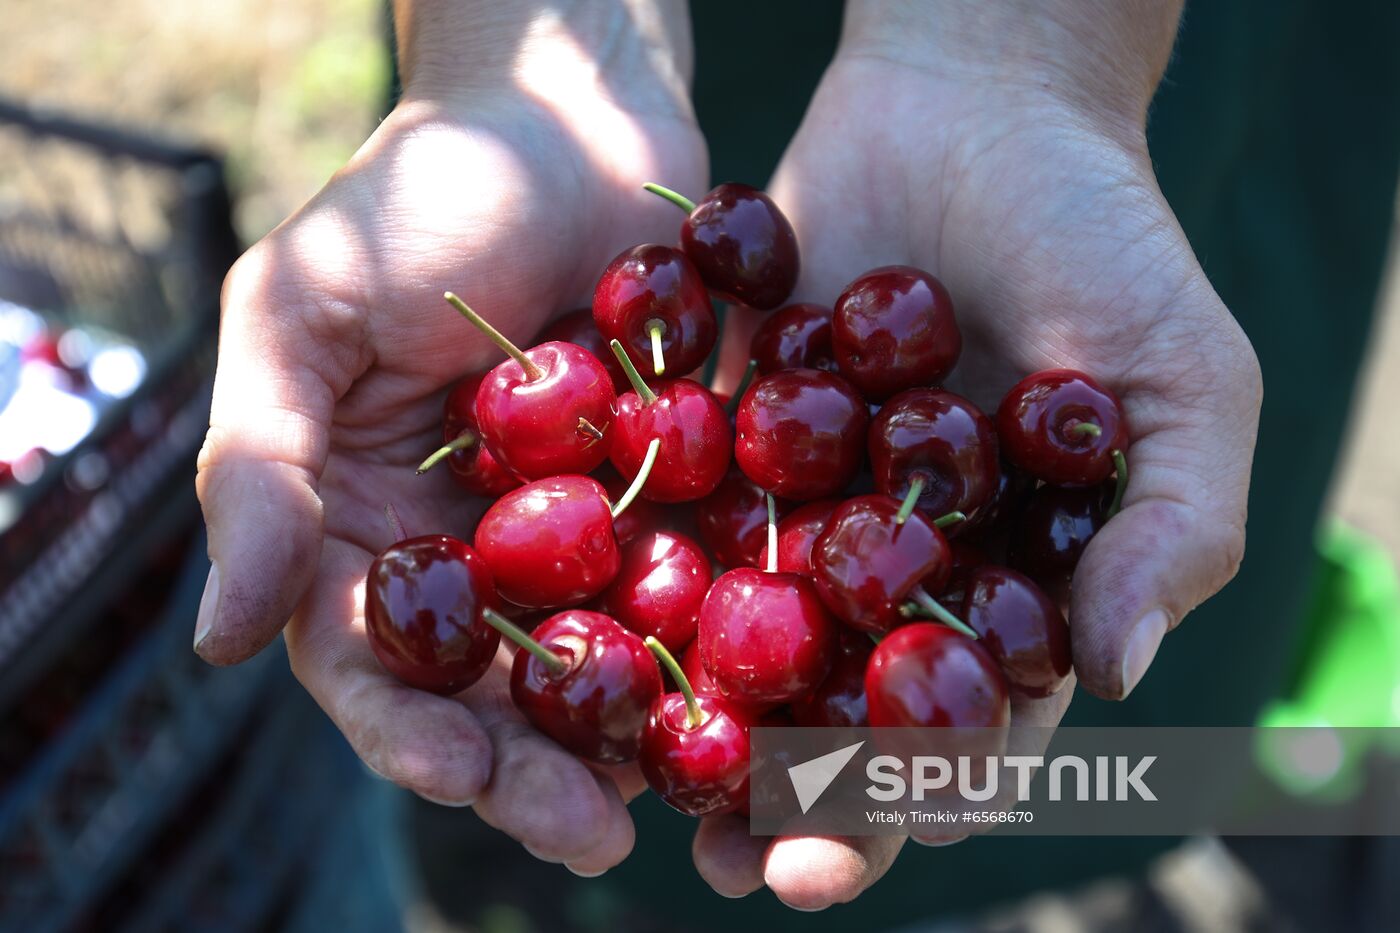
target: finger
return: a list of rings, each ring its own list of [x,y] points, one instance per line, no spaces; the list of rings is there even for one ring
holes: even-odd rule
[[[692,857],[699,875],[720,895],[729,898],[741,898],[764,886],[763,860],[771,838],[751,835],[747,819],[735,814],[702,817],[692,843]]]
[[[815,911],[853,900],[885,874],[904,845],[904,836],[840,837],[805,836],[801,837],[781,837],[773,841],[765,857],[764,882],[784,904],[798,910]]]
[[[597,877],[619,864],[631,853],[635,843],[635,827],[617,786],[607,775],[595,774],[595,778],[607,806],[607,831],[601,842],[585,855],[565,862],[566,867],[574,874],[583,877]]]
[[[276,637],[307,588],[317,565],[324,517],[316,485],[328,453],[328,428],[335,399],[353,379],[352,315],[312,302],[295,283],[296,250],[287,233],[263,241],[237,263],[225,282],[218,362],[209,429],[199,457],[196,486],[206,520],[211,569],[196,623],[195,650],[210,663],[232,664],[251,656]]]
[[[629,803],[647,789],[647,784],[639,766],[635,762],[621,765],[604,765],[590,764],[589,766],[595,773],[604,777],[614,785],[625,803]]]
[[[1234,576],[1243,557],[1247,495],[1261,389],[1253,350],[1223,308],[1219,309],[1222,333],[1194,333],[1182,340],[1218,342],[1199,371],[1130,388],[1123,398],[1133,434],[1127,456],[1130,476],[1123,508],[1091,541],[1077,569],[1072,586],[1070,619],[1075,667],[1083,686],[1104,699],[1126,697],[1143,677],[1166,633]]]
[[[469,805],[485,791],[492,769],[492,748],[485,730],[459,700],[432,695],[403,685],[385,672],[372,653],[363,629],[362,604],[363,581],[371,556],[343,542],[331,541],[323,553],[321,574],[286,630],[286,644],[292,671],[350,743],[357,755],[375,772],[433,802],[456,806]]]

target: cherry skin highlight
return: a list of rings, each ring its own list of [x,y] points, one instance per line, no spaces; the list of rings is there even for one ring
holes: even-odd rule
[[[685,698],[679,693],[667,693],[652,704],[643,733],[640,757],[641,770],[650,788],[667,804],[690,817],[731,812],[746,804],[749,794],[749,729],[753,721],[743,708],[721,697],[699,693],[696,698],[702,721],[692,729],[688,724]]]
[[[864,459],[864,448],[869,420],[867,405],[849,384],[834,374],[808,369],[782,371],[756,380],[740,402],[736,419],[735,461],[751,480],[773,494],[791,499],[808,500],[836,495],[855,478]]]
[[[493,571],[499,593],[509,601],[525,608],[545,608],[575,605],[596,597],[615,577],[621,564],[609,503],[602,485],[587,476],[566,475],[532,482],[499,498],[484,514],[475,532],[475,547]]]
[[[681,242],[687,256],[693,261],[707,287],[723,300],[768,311],[781,305],[792,293],[801,267],[796,237],[790,222],[766,194],[745,184],[727,183],[716,187],[698,202],[682,225]]]
[[[882,401],[906,389],[940,384],[952,370],[961,352],[962,340],[955,319],[951,298],[939,279],[909,266],[888,266],[869,271],[849,284],[836,303],[833,317],[832,344],[840,372],[870,401]]]
[[[629,382],[623,370],[611,353],[609,346],[595,324],[591,308],[581,308],[561,316],[540,333],[539,343],[555,341],[574,344],[586,350],[598,359],[610,374],[615,392],[619,395],[629,389]]]
[[[651,440],[660,436],[661,444],[655,466],[641,493],[642,497],[655,502],[674,503],[700,499],[714,491],[729,467],[733,438],[727,415],[709,390],[688,378],[658,384],[654,389],[657,399],[647,404],[633,391],[625,392],[619,399],[610,460],[621,475],[630,480],[639,471]]]
[[[957,510],[971,516],[990,501],[998,486],[997,438],[991,421],[969,401],[948,391],[925,388],[908,390],[887,401],[872,424],[867,445],[877,490],[902,501],[916,479],[924,484],[916,504],[930,517],[935,519]]]
[[[915,623],[898,628],[878,644],[871,656],[865,678],[869,722],[872,727],[926,726],[982,728],[1000,728],[1010,723],[1010,708],[1006,681],[991,656],[972,639],[948,627],[931,623]]]
[[[444,401],[443,443],[450,443],[468,431],[478,440],[474,444],[452,452],[448,457],[448,467],[455,481],[466,491],[474,495],[494,498],[522,485],[523,481],[501,465],[483,442],[474,409],[477,394],[485,374],[477,374],[461,379]]]
[[[813,547],[835,509],[841,504],[840,500],[825,499],[805,504],[795,509],[779,522],[777,529],[778,539],[777,570],[785,572],[799,573],[810,577],[813,573],[811,557]],[[766,543],[756,564],[761,567],[768,564],[768,551]]]
[[[1054,485],[1092,485],[1106,480],[1114,471],[1113,452],[1128,449],[1128,426],[1120,402],[1112,392],[1084,373],[1063,369],[1037,372],[1021,380],[1003,399],[997,411],[997,429],[1007,458],[1017,466],[1041,480]]]
[[[712,565],[698,543],[682,534],[659,530],[644,533],[621,546],[621,570],[599,599],[602,610],[638,636],[653,636],[674,653],[678,653],[695,638],[699,612],[712,581]]]
[[[595,289],[593,311],[596,327],[606,341],[618,339],[642,374],[683,375],[701,366],[714,347],[718,330],[710,300],[699,273],[683,252],[663,245],[641,245],[623,252],[606,267]],[[649,329],[654,321],[660,325],[660,342],[665,362],[665,372],[655,372],[652,339]]]
[[[1039,698],[1051,696],[1064,686],[1072,664],[1069,626],[1052,600],[1028,578],[1008,568],[985,564],[973,571],[967,581],[961,617],[979,636],[979,642],[997,662],[1012,689],[1026,696]]]
[[[756,361],[758,375],[766,375],[783,370],[805,368],[834,372],[838,370],[832,346],[831,328],[832,314],[831,308],[809,303],[797,303],[780,309],[763,320],[751,339],[750,358]]]
[[[611,764],[634,760],[639,753],[649,708],[662,692],[661,677],[655,661],[641,639],[604,614],[574,608],[547,618],[530,636],[564,662],[562,670],[553,670],[529,651],[517,650],[511,673],[511,696],[515,705],[535,727],[575,755],[598,763]]]
[[[490,569],[482,558],[462,540],[444,535],[427,535],[399,541],[375,557],[366,581],[365,622],[371,648],[384,667],[402,682],[425,691],[445,695],[457,693],[479,680],[489,667],[499,644],[500,634],[482,619],[482,609],[496,606],[497,598]]]

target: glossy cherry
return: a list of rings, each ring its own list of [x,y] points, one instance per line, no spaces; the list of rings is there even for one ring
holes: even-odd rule
[[[1009,724],[1010,711],[1007,683],[990,654],[972,639],[948,627],[930,623],[914,623],[895,630],[878,644],[870,658],[865,677],[869,724],[874,727],[917,726],[1000,728]]]
[[[834,305],[832,344],[841,373],[869,400],[882,401],[906,389],[941,384],[957,362],[962,343],[949,294],[937,278],[913,267],[888,266],[871,270],[850,283]]]
[[[764,310],[776,308],[790,296],[800,272],[799,249],[792,225],[767,194],[744,184],[724,183],[696,203],[657,185],[644,186],[689,211],[681,230],[681,245],[699,272],[707,287],[726,301]]]
[[[842,621],[863,632],[881,635],[908,621],[911,601],[923,601],[920,612],[930,611],[928,594],[942,591],[950,572],[950,549],[945,537],[932,521],[915,509],[900,523],[901,502],[880,493],[852,498],[836,509],[812,548],[812,565],[817,590],[826,606]]]
[[[832,344],[831,330],[832,312],[830,308],[818,304],[798,303],[783,307],[763,320],[751,338],[750,357],[756,361],[758,374],[765,375],[787,369],[809,368],[833,372],[837,371]]]
[[[817,538],[825,528],[830,516],[841,503],[834,498],[807,503],[795,509],[779,522],[777,530],[778,543],[777,566],[778,571],[799,573],[809,576],[813,574],[811,556],[813,546]],[[757,564],[766,566],[768,562],[768,551],[765,543]]]
[[[1008,555],[1011,566],[1030,577],[1058,602],[1065,602],[1068,595],[1068,585],[1088,543],[1107,520],[1112,494],[1111,484],[1088,487],[1067,487],[1041,486],[1033,492],[1012,528]]]
[[[542,331],[539,337],[539,343],[554,341],[570,343],[583,348],[600,360],[611,376],[615,392],[620,394],[629,388],[627,377],[609,349],[608,343],[596,326],[591,308],[581,308],[561,316]]]
[[[844,628],[841,633],[839,650],[831,671],[819,687],[808,697],[792,703],[789,708],[795,724],[801,726],[832,727],[860,727],[868,724],[867,702],[865,692],[865,672],[875,645],[867,635]]]
[[[679,533],[656,530],[639,535],[621,547],[621,569],[599,599],[601,609],[625,627],[641,636],[653,635],[670,650],[678,653],[695,638],[700,609],[713,579],[711,563],[698,543]]]
[[[425,460],[418,470],[420,474],[446,456],[450,472],[457,484],[473,495],[497,497],[523,484],[522,480],[502,466],[482,441],[474,410],[475,402],[484,374],[476,374],[459,381],[444,401],[443,432],[444,447]]]
[[[505,599],[523,607],[542,608],[575,605],[596,597],[616,576],[621,562],[606,490],[595,480],[585,476],[567,475],[532,482],[501,497],[484,513],[475,532],[475,547],[493,570],[498,590]]]
[[[922,484],[917,506],[933,519],[958,510],[970,517],[990,501],[997,488],[998,472],[997,439],[991,420],[965,398],[940,389],[923,388],[906,390],[888,401],[874,420],[869,433],[868,448],[876,490],[902,500],[916,481]]]
[[[692,641],[684,650],[680,658],[680,665],[683,673],[697,694],[710,695],[724,698],[724,695],[712,681],[702,662],[698,641]],[[726,698],[730,704],[742,711],[749,719],[756,721],[771,711],[774,705],[770,703],[746,703],[734,698]]]
[[[1002,456],[999,461],[996,487],[986,503],[974,513],[968,516],[968,521],[958,530],[961,536],[976,535],[983,538],[1001,534],[1020,513],[1036,484],[1035,480],[1023,471],[1012,465]]]
[[[710,299],[697,270],[684,253],[663,245],[641,245],[623,252],[606,267],[595,289],[593,313],[598,330],[606,340],[620,340],[633,362],[643,371],[658,376],[668,374],[683,375],[701,366],[714,347],[718,330]]]
[[[637,497],[625,511],[615,517],[613,523],[614,533],[619,545],[624,545],[638,535],[665,527],[669,524],[669,517],[664,506]],[[631,480],[622,476],[610,463],[605,463],[590,475],[604,487],[608,500],[616,503],[631,485]]]
[[[1011,688],[1024,695],[1037,698],[1051,696],[1063,686],[1071,670],[1072,663],[1069,627],[1059,610],[1047,595],[1028,578],[1006,567],[987,565],[975,569],[968,578],[961,617],[980,636],[979,642],[997,662]]]
[[[1121,456],[1128,443],[1128,425],[1118,397],[1087,374],[1061,368],[1034,373],[1015,385],[1001,401],[995,420],[1004,452],[1011,462],[1037,478],[1055,485],[1088,485],[1102,482],[1115,471],[1115,451]]]
[[[768,572],[752,568],[737,568],[726,573],[713,583],[700,612],[697,638],[702,662],[713,683],[726,696],[749,704],[789,702],[811,693],[827,676],[836,654],[838,627],[807,577],[792,573]]]
[[[935,590],[939,602],[952,613],[961,614],[968,580],[976,569],[991,562],[989,555],[979,546],[963,540],[950,540],[950,569],[947,580],[941,590]]]
[[[714,492],[696,504],[696,518],[700,537],[716,561],[725,567],[758,566],[767,538],[767,510],[764,490],[751,481],[735,465],[731,467]],[[779,516],[784,513],[784,504],[778,501]]]
[[[511,696],[515,705],[535,727],[574,754],[595,762],[611,764],[630,761],[637,758],[649,709],[662,692],[661,673],[642,639],[602,613],[573,609],[549,617],[529,635],[536,647],[525,645],[516,654],[511,673]]]
[[[454,537],[433,534],[399,541],[379,554],[371,565],[366,581],[365,620],[371,648],[385,668],[398,679],[418,689],[446,695],[457,693],[479,680],[489,667],[499,644],[500,634],[483,619],[482,611],[498,604],[492,574],[486,562],[466,543]]]
[[[847,382],[835,374],[808,369],[782,371],[756,380],[740,402],[736,418],[735,463],[758,485],[776,495],[799,500],[817,499],[837,494],[854,479],[862,464],[869,417],[866,404]]]

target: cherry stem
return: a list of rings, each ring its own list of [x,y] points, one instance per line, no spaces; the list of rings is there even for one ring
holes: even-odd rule
[[[400,517],[392,503],[385,504],[384,513],[389,529],[394,538],[395,543],[406,540],[408,536]]]
[[[936,620],[973,639],[978,639],[978,635],[973,629],[942,606],[920,586],[916,586],[908,594],[920,611],[927,617]]]
[[[657,184],[648,182],[643,184],[644,189],[673,203],[688,213],[695,210],[697,204],[684,196],[673,190]]]
[[[515,344],[467,305],[451,291],[444,293],[444,298],[487,337],[521,366],[525,373],[527,380],[534,381],[544,377],[543,371],[533,362]]]
[[[751,358],[742,377],[724,408],[726,414],[731,416],[735,414],[742,397],[750,385],[756,373],[758,361]]]
[[[1128,482],[1129,474],[1125,456],[1122,450],[1114,449],[1112,453],[1116,476],[1115,492],[1106,517],[1111,518],[1120,511]]]
[[[1102,429],[1098,425],[1091,422],[1081,422],[1073,427],[1070,432],[1071,434],[1096,438],[1100,437],[1102,433]]]
[[[646,322],[646,330],[650,337],[654,373],[657,377],[664,375],[666,369],[662,341],[666,331],[665,322],[658,319],[651,319]]]
[[[656,401],[657,396],[646,384],[621,343],[616,338],[610,341],[610,348],[619,362],[634,390],[641,399],[644,405],[649,405]]]
[[[774,573],[778,572],[778,532],[775,501],[771,493],[765,493],[767,512],[767,542],[768,548],[767,573]]]
[[[684,698],[687,712],[686,725],[688,731],[699,727],[704,720],[691,684],[671,652],[655,636],[645,636],[644,643],[677,685]]]
[[[895,525],[903,525],[913,512],[925,486],[926,480],[924,476],[915,476],[911,481],[910,487],[895,517]]]
[[[458,436],[429,455],[416,469],[416,474],[420,475],[426,472],[453,453],[473,446],[476,442],[476,436],[469,431],[464,431]]]
[[[566,673],[569,665],[555,653],[541,644],[513,622],[502,615],[494,609],[488,607],[482,609],[483,620],[514,642],[521,648],[531,653],[556,676]]]
[[[968,517],[961,511],[956,510],[940,517],[934,520],[934,525],[940,529],[965,521]]]
[[[611,509],[611,515],[615,519],[622,514],[639,495],[647,480],[655,464],[659,451],[661,439],[657,437],[651,440],[648,446],[646,454],[637,475],[623,494]]]

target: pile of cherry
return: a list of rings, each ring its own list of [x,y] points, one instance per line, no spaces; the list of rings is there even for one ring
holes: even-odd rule
[[[457,385],[445,402],[444,445],[419,470],[444,460],[465,491],[494,499],[477,526],[473,546],[449,535],[404,536],[376,558],[367,581],[365,615],[371,645],[386,669],[410,686],[442,694],[457,694],[485,674],[504,634],[517,644],[509,686],[514,703],[535,727],[581,758],[604,765],[637,760],[652,789],[675,808],[692,815],[747,809],[750,725],[1005,726],[1011,691],[1038,698],[1060,690],[1071,670],[1069,629],[1062,612],[1074,568],[1089,539],[1118,508],[1126,480],[1127,425],[1116,396],[1085,374],[1063,369],[1033,373],[1010,390],[993,418],[941,386],[957,361],[962,343],[949,294],[935,277],[905,265],[877,268],[852,281],[831,308],[794,303],[773,312],[754,335],[746,384],[729,400],[684,376],[706,363],[718,336],[710,296],[768,311],[786,302],[798,276],[798,249],[791,225],[769,198],[750,187],[726,183],[695,204],[664,188],[647,186],[687,210],[679,248],[647,244],[624,251],[603,271],[591,308],[558,319],[536,346],[522,352],[450,292],[446,299],[506,352],[510,359]],[[678,690],[665,692],[662,669]]]

